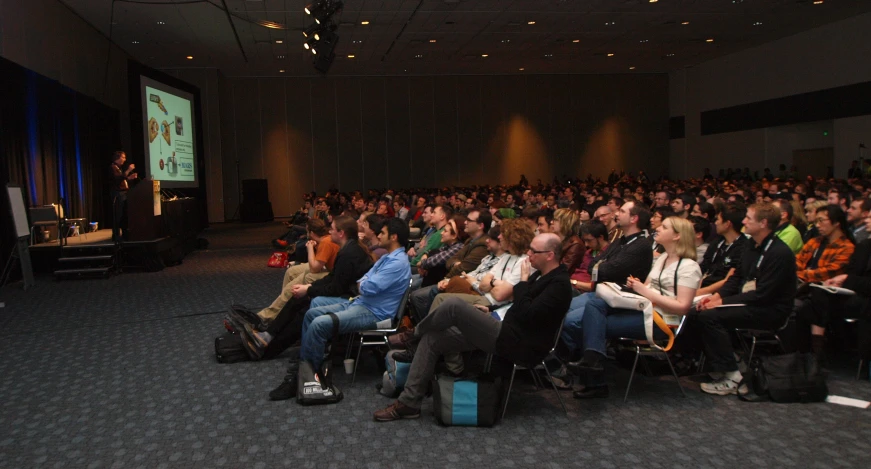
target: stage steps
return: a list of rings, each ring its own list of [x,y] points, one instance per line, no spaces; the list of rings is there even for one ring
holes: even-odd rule
[[[74,247],[70,246],[64,247],[61,256],[58,260],[58,269],[54,271],[55,278],[59,280],[63,279],[78,278],[108,277],[116,266],[114,245],[82,245]]]

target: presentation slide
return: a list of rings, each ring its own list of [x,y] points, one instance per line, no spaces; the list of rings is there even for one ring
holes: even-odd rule
[[[193,98],[191,94],[142,76],[141,80],[143,119],[145,126],[145,166],[147,170],[146,178],[161,181],[161,187],[198,187],[195,141],[196,124],[193,118]]]

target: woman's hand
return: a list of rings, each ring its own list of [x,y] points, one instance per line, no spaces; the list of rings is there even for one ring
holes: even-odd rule
[[[628,276],[626,283],[627,287],[628,287],[637,293],[643,296],[647,296],[645,294],[648,290],[644,282],[637,278],[633,276]]]

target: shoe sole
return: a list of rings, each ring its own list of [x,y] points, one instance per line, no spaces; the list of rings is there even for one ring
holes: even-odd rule
[[[405,416],[399,416],[396,418],[384,419],[380,419],[376,417],[374,417],[374,421],[379,422],[387,422],[399,420],[412,419],[416,419],[420,417],[420,413],[417,414]]]
[[[704,388],[700,388],[701,391],[708,394],[725,396],[730,395],[736,395],[738,391],[738,388],[729,389],[725,390],[712,390],[714,389],[709,390]]]

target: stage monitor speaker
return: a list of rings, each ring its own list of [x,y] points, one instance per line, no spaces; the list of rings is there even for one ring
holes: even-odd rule
[[[247,179],[242,181],[242,199],[244,203],[252,204],[264,204],[269,203],[268,190],[268,183],[267,179]]]
[[[246,201],[241,204],[240,211],[240,217],[243,222],[264,222],[273,221],[274,217],[271,203],[268,202],[264,203],[251,203]]]

